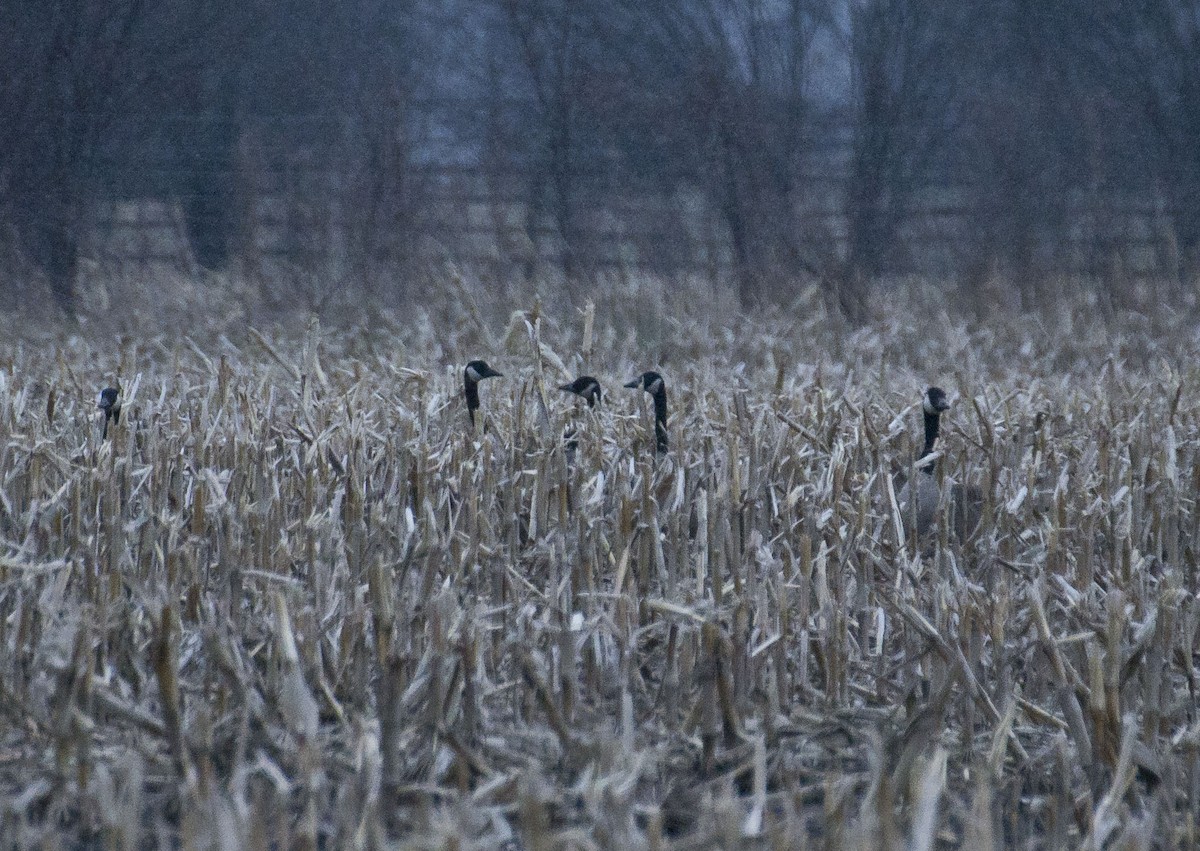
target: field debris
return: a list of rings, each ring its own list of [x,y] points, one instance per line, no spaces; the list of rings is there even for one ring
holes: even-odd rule
[[[1125,333],[1120,318],[1076,309],[1069,337],[1031,316],[978,327],[944,317],[935,330],[896,318],[853,333],[830,328],[817,309],[788,319],[729,316],[721,327],[661,292],[632,307],[602,298],[578,311],[547,304],[513,315],[476,294],[413,323],[366,330],[332,322],[121,341],[73,337],[4,347],[0,363],[0,831],[10,847],[680,848],[1193,847],[1200,842],[1200,571],[1197,566],[1200,396],[1190,325],[1178,316],[1147,334]],[[983,490],[983,522],[966,541],[943,519],[925,540],[906,540],[895,495],[921,449],[919,392],[937,380],[965,401],[947,416],[940,469]],[[671,382],[670,451],[658,457],[638,397],[613,392],[592,412],[544,386],[585,372],[610,385],[652,368]],[[487,385],[487,431],[471,432],[461,396],[461,364],[485,355],[505,373]],[[94,398],[97,375],[129,376],[120,425],[101,441]],[[568,462],[561,436],[569,425],[578,448]]]

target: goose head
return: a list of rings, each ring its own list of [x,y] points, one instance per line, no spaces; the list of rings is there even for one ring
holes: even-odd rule
[[[590,407],[594,407],[598,403],[602,402],[602,389],[598,380],[591,376],[584,375],[567,384],[559,385],[558,389],[577,395],[585,399]]]

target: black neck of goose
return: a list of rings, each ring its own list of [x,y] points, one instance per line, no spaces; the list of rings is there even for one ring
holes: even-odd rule
[[[473,426],[475,422],[475,411],[480,408],[480,403],[478,389],[478,382],[466,377],[464,380],[464,395],[466,399],[470,420]]]
[[[668,449],[667,414],[667,403],[665,390],[660,387],[659,391],[653,395],[655,410],[655,427],[658,452],[665,453]]]
[[[923,459],[933,453],[940,431],[940,418],[941,414],[937,412],[933,413],[925,412],[924,417],[925,440],[924,447],[921,457]],[[935,462],[931,461],[920,466],[921,471],[930,474],[934,473]]]

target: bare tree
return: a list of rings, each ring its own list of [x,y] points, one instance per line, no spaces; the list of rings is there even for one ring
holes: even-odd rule
[[[609,43],[620,45],[632,94],[625,120],[635,122],[624,135],[629,157],[651,163],[665,180],[701,188],[727,230],[739,295],[744,305],[756,304],[801,272],[822,277],[820,252],[813,247],[823,241],[801,212],[817,188],[811,179],[816,101],[814,66],[819,62],[814,45],[833,30],[833,4],[820,0],[791,0],[785,3],[675,0],[648,4],[622,0],[619,13],[609,17]]]
[[[394,285],[391,295],[400,294],[405,275],[396,273],[410,271],[418,245],[417,218],[425,197],[413,155],[422,141],[416,129],[418,109],[426,121],[437,122],[437,99],[428,97],[434,68],[429,68],[428,40],[445,37],[452,23],[440,17],[436,3],[424,4],[420,15],[413,0],[349,0],[313,16],[304,40],[296,46],[295,67],[305,69],[303,113],[323,117],[323,131],[317,140],[290,139],[289,145],[306,144],[324,181],[306,187],[294,187],[307,203],[320,209],[320,231],[306,237],[332,259],[323,272],[335,288],[351,270],[373,294],[382,294],[381,281],[389,276]],[[279,82],[286,87],[296,74],[286,72]]]
[[[383,270],[410,271],[418,248],[417,218],[427,196],[414,163],[414,152],[419,142],[414,129],[417,94],[430,88],[421,71],[427,64],[417,23],[424,19],[434,30],[425,34],[429,40],[442,37],[449,22],[433,18],[429,3],[419,18],[413,0],[360,0],[349,6],[353,14],[344,13],[339,42],[331,52],[331,63],[339,63],[348,55],[355,58],[356,75],[350,84],[350,101],[353,106],[353,138],[347,141],[357,155],[350,159],[357,165],[347,175],[345,206],[349,214],[345,217],[353,256],[359,257],[358,268],[371,290],[377,290]],[[397,295],[405,275],[394,277]],[[364,39],[361,34],[364,25],[372,35]]]
[[[90,209],[100,196],[122,182],[121,172],[139,172],[155,127],[163,116],[192,108],[200,100],[196,82],[228,67],[210,60],[214,51],[230,56],[234,50],[229,34],[241,28],[242,16],[230,13],[224,0],[176,0],[149,5],[142,0],[66,0],[50,4],[19,0],[0,6],[0,31],[6,35],[6,50],[0,53],[0,74],[10,83],[0,88],[0,108],[9,119],[0,131],[0,211],[19,250],[44,274],[57,307],[70,316],[76,309],[76,276]],[[191,203],[197,193],[185,190],[185,202]],[[141,149],[122,150],[130,141]]]
[[[505,27],[517,50],[518,61],[524,73],[533,109],[529,129],[534,138],[533,159],[527,172],[530,179],[529,228],[534,245],[541,210],[548,207],[561,243],[563,273],[570,279],[577,271],[581,235],[576,225],[578,176],[581,165],[580,145],[584,143],[580,125],[585,86],[589,71],[589,49],[592,45],[594,13],[584,0],[502,0]]]
[[[1200,8],[1194,0],[1138,0],[1134,2],[1105,1],[1083,6],[1083,26],[1088,38],[1083,48],[1088,61],[1080,64],[1104,84],[1108,97],[1120,105],[1122,112],[1138,117],[1137,136],[1130,147],[1118,152],[1110,169],[1117,173],[1128,172],[1131,163],[1149,160],[1159,189],[1166,194],[1173,217],[1181,260],[1180,271],[1193,275],[1200,273]]]
[[[869,283],[886,269],[899,229],[908,216],[916,193],[930,182],[931,171],[954,134],[961,113],[955,82],[960,69],[955,65],[967,24],[966,5],[947,0],[866,0],[852,8],[849,35],[849,52],[852,62],[853,137],[850,170],[845,189],[845,213],[848,227],[846,255],[838,295],[842,308],[852,320],[862,320]]]
[[[81,239],[80,225],[93,165],[91,155],[129,89],[127,75],[137,28],[144,19],[143,0],[66,0],[50,4],[28,1],[3,4],[1,31],[7,33],[3,74],[9,83],[0,88],[0,110],[6,115],[5,130],[0,131],[0,182],[6,202],[5,213],[24,252],[46,275],[55,303],[66,315],[75,313],[75,278]]]

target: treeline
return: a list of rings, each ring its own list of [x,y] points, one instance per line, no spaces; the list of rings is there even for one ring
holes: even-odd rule
[[[281,158],[304,174],[339,174],[336,182],[296,179],[291,188],[338,207],[342,250],[372,281],[417,262],[413,237],[429,197],[429,162],[458,162],[497,187],[515,181],[530,232],[552,229],[564,279],[586,277],[596,266],[596,210],[621,218],[613,199],[676,199],[681,231],[690,225],[681,208],[699,203],[718,221],[742,301],[754,303],[805,279],[816,280],[851,319],[858,317],[873,284],[918,244],[907,238],[916,210],[933,202],[955,207],[969,237],[949,265],[966,282],[1001,273],[1031,297],[1078,235],[1080,207],[1130,197],[1153,198],[1170,230],[1179,283],[1195,274],[1200,246],[1200,3],[1180,0],[1000,0],[986,5],[934,0],[348,0],[332,4],[300,0],[12,0],[0,6],[0,115],[0,239],[11,262],[41,273],[62,310],[72,313],[88,224],[98,198],[139,197],[179,200],[194,257],[203,268],[223,269],[239,257],[251,167],[265,157]],[[837,234],[816,210],[838,209]]]

